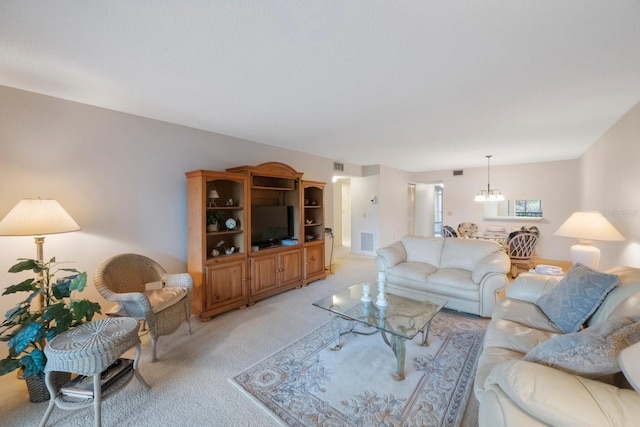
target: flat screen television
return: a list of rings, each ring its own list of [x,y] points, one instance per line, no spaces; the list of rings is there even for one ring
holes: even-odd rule
[[[294,226],[294,211],[293,206],[251,206],[251,238],[252,244],[273,240],[279,240],[295,237]]]

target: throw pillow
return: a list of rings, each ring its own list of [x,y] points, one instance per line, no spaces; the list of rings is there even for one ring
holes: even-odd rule
[[[619,284],[619,276],[597,271],[578,263],[571,268],[555,288],[540,297],[536,303],[549,319],[561,330],[566,333],[576,332],[596,310],[610,291]]]
[[[598,378],[603,376],[620,372],[618,357],[620,351],[633,344],[640,341],[640,318],[618,317],[586,328],[581,331],[553,337],[537,345],[525,355],[524,360],[552,367],[569,373],[591,378]]]

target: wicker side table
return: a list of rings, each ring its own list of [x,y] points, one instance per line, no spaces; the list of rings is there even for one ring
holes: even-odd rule
[[[101,426],[101,402],[129,383],[133,375],[148,390],[148,385],[138,371],[138,363],[140,355],[140,340],[138,334],[138,320],[128,317],[116,317],[89,322],[67,331],[57,336],[47,343],[45,350],[47,361],[45,368],[46,375],[45,379],[50,396],[49,404],[41,422],[39,426],[44,427],[55,406],[65,409],[81,409],[93,404],[95,413],[95,426]],[[64,395],[55,388],[51,376],[53,371],[70,372],[94,377],[94,398],[77,398]],[[136,349],[132,372],[125,375],[115,383],[103,394],[101,388],[101,373],[122,355],[126,351],[135,345]]]

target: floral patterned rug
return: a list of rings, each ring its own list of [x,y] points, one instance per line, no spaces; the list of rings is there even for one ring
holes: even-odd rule
[[[283,425],[298,426],[459,426],[471,392],[477,359],[488,320],[442,311],[434,318],[429,333],[428,346],[419,345],[420,335],[406,343],[405,381],[396,381],[393,377],[396,365],[392,350],[385,345],[380,334],[370,336],[349,334],[342,338],[343,345],[339,351],[331,351],[335,343],[331,321],[233,378],[233,382],[256,401],[271,412]]]

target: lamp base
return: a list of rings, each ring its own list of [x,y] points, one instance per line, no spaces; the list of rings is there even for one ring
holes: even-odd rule
[[[593,246],[584,244],[576,244],[571,247],[570,251],[573,264],[581,263],[581,264],[592,269],[597,269],[601,255],[601,251],[597,248]]]

